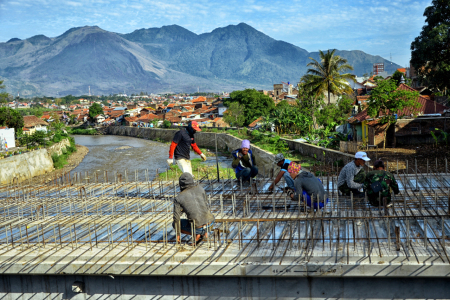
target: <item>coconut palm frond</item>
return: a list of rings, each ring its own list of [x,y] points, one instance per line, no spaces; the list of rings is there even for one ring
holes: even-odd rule
[[[310,57],[311,61],[307,65],[309,68],[306,74],[302,77],[301,81],[304,86],[310,89],[317,95],[328,93],[328,103],[330,103],[330,94],[340,95],[346,93],[351,93],[351,88],[346,79],[355,79],[354,75],[344,72],[349,70],[353,70],[353,68],[346,59],[336,55],[335,54],[336,49],[325,51],[319,50],[320,62]]]

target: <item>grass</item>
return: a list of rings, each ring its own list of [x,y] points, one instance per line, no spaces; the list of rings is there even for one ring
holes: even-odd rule
[[[201,160],[200,158],[196,158],[191,160],[192,168],[193,173],[196,178],[197,179],[205,177],[213,178],[217,178],[217,170],[216,165],[208,165]],[[164,172],[160,173],[158,179],[163,180],[178,180],[180,175],[181,175],[181,171],[177,165],[171,165],[170,169]],[[222,178],[227,178],[230,176],[234,175],[234,169],[221,167],[219,163],[219,176]]]
[[[60,169],[64,167],[68,162],[67,160],[69,156],[73,153],[77,151],[75,144],[75,142],[73,138],[69,138],[70,142],[70,146],[67,146],[65,150],[63,150],[61,155],[57,155],[55,152],[52,156],[53,164],[55,169]]]

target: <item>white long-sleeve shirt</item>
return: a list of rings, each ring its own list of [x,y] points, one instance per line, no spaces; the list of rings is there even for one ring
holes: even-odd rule
[[[343,185],[345,183],[347,183],[347,186],[351,189],[359,189],[363,187],[363,184],[354,182],[354,178],[359,172],[363,167],[363,166],[356,167],[358,166],[356,166],[354,161],[351,162],[344,166],[339,175],[338,180],[337,186],[339,187]]]

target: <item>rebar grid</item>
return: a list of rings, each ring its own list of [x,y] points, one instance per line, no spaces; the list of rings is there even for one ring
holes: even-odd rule
[[[314,256],[343,252],[342,256],[347,258],[347,264],[352,256],[379,257],[401,254],[408,258],[414,256],[419,263],[420,257],[426,253],[439,258],[444,263],[450,263],[448,255],[448,239],[450,235],[450,175],[429,170],[425,173],[397,170],[396,176],[402,193],[393,197],[393,207],[386,209],[371,206],[364,200],[339,196],[336,186],[338,169],[334,174],[320,177],[328,193],[329,201],[323,210],[309,209],[303,199],[289,200],[280,188],[270,194],[267,189],[273,180],[273,169],[246,185],[230,178],[216,178],[208,176],[197,181],[207,192],[209,205],[216,218],[215,226],[210,229],[208,241],[198,245],[185,235],[179,245],[176,241],[172,221],[173,198],[180,192],[177,181],[150,181],[148,171],[144,172],[145,180],[140,182],[136,171],[132,182],[130,174],[103,174],[103,181],[98,174],[65,174],[47,183],[20,183],[16,181],[0,187],[0,246],[4,249],[54,248],[75,249],[86,246],[90,249],[124,247],[131,249],[138,246],[173,255],[179,252],[175,249],[199,247],[214,250],[211,256],[218,260],[227,252],[234,252],[232,261],[236,262],[256,256],[265,256],[270,262],[277,260],[280,264],[286,256],[301,255],[307,262]]]

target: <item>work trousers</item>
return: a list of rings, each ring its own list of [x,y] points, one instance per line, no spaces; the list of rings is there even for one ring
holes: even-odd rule
[[[186,173],[184,172],[190,173],[193,177],[191,161],[187,159],[178,159],[177,158],[176,163],[181,170],[182,173]]]
[[[295,190],[294,180],[292,178],[290,174],[291,173],[285,172],[283,175],[283,177],[287,185],[287,187],[293,190]]]
[[[258,173],[258,168],[255,166],[250,167],[252,168],[246,168],[240,171],[236,174],[236,178],[239,180],[241,177],[243,182],[246,181],[250,181],[250,178],[254,178]]]

